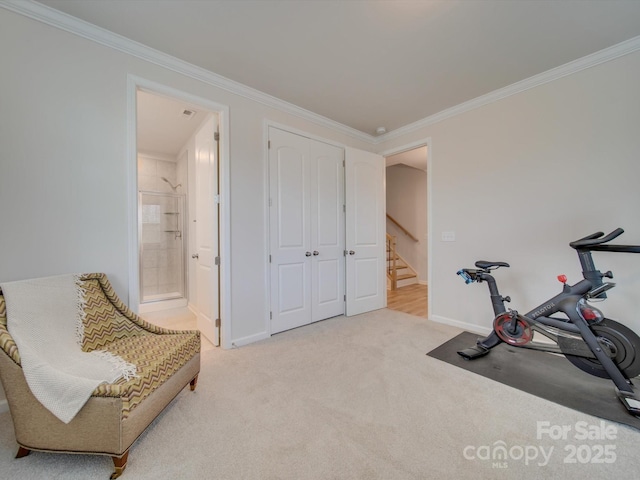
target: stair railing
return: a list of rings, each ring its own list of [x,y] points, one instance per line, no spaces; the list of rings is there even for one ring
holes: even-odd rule
[[[416,242],[420,241],[413,235],[403,226],[395,219],[393,217],[386,213],[386,217],[393,223],[405,234],[409,237]]]
[[[396,257],[397,259],[396,250],[396,237],[391,235],[390,236],[387,232],[386,237],[387,265],[387,276],[389,277],[391,284],[391,290],[397,290],[397,280]]]

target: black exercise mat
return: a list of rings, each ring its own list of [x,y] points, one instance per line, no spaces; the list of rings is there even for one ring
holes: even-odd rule
[[[631,426],[640,430],[640,418],[630,415],[616,396],[614,384],[608,379],[597,378],[581,371],[562,356],[521,348],[516,348],[504,343],[495,347],[485,356],[467,361],[456,352],[475,345],[479,335],[464,332],[431,351],[427,355],[437,359],[564,406],[602,418]]]

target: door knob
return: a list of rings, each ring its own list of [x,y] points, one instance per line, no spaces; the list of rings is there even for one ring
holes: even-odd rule
[[[199,258],[199,254],[197,253],[194,254],[193,253],[191,257],[194,259],[198,259]]]
[[[351,250],[348,251],[349,255],[354,255],[355,253],[355,251]]]
[[[308,257],[312,255],[311,252],[307,251],[305,254],[306,257]]]
[[[318,256],[319,254],[319,252],[314,250],[313,253],[314,256]]]

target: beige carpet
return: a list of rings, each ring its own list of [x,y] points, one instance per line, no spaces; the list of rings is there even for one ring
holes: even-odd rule
[[[388,309],[349,318],[340,317],[284,333],[264,341],[232,351],[210,350],[203,353],[202,373],[195,394],[185,389],[132,447],[123,479],[321,479],[526,479],[561,478],[566,479],[639,478],[638,448],[640,432],[570,410],[431,358],[425,354],[461,331]],[[107,479],[113,469],[109,457],[33,453],[23,459],[13,459],[16,449],[9,413],[0,415],[0,478],[13,479]],[[551,432],[569,429],[565,437],[553,440],[547,432],[537,436],[537,422],[544,422]],[[600,438],[580,439],[583,429]],[[601,438],[603,426],[609,438]]]

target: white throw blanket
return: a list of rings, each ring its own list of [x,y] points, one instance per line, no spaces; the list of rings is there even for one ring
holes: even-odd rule
[[[34,396],[49,410],[64,423],[69,423],[90,397],[94,389],[102,383],[112,383],[122,376],[129,378],[135,375],[135,366],[125,362],[122,358],[105,351],[83,352],[81,346],[84,330],[83,321],[83,291],[77,275],[62,275],[58,276],[4,283],[0,284],[6,302],[7,312],[7,328],[17,345],[25,378]]]

